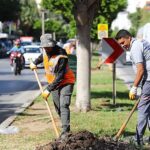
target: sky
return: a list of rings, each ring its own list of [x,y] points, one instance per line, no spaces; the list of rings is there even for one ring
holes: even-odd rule
[[[111,27],[113,30],[116,26],[118,29],[129,29],[131,27],[131,23],[127,16],[128,16],[128,13],[133,13],[135,12],[137,7],[143,8],[148,0],[128,0],[128,4],[127,9],[123,12],[118,13],[117,17],[113,22]]]

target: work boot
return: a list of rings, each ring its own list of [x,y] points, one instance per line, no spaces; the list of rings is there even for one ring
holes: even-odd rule
[[[143,140],[145,145],[150,145],[150,137],[145,137]]]
[[[141,139],[137,139],[134,135],[134,137],[131,137],[130,142],[136,146],[143,146],[144,144],[142,137]]]
[[[67,137],[68,133],[69,132],[61,132],[61,133],[58,139],[60,142],[64,142],[66,140],[68,136]]]

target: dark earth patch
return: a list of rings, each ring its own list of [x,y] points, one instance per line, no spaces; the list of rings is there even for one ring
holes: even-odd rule
[[[82,131],[74,134],[70,133],[67,134],[65,139],[63,141],[59,139],[56,139],[56,140],[45,145],[36,147],[36,150],[135,150],[136,148],[132,147],[134,146],[129,144],[129,143],[118,141],[118,142],[113,140],[113,139],[108,137],[104,137],[96,138],[91,132],[87,131]]]

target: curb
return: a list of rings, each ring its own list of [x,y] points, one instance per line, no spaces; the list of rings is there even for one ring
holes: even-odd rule
[[[41,92],[38,88],[38,90],[34,90],[32,89],[37,89],[37,87],[39,88],[37,84],[33,85],[29,90],[28,88],[28,91],[23,92],[16,100],[20,101],[20,98],[22,101],[23,97],[26,98],[27,98],[25,103],[16,110],[13,115],[12,115],[5,120],[0,124],[0,129],[4,129],[8,127],[16,118],[17,116],[30,106],[31,106],[33,102],[35,99],[36,98],[41,94]],[[42,78],[41,82],[45,82]],[[42,87],[44,88],[47,86],[45,85]]]

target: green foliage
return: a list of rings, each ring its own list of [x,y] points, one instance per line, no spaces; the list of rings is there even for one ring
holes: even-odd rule
[[[21,26],[20,26],[24,34],[28,34],[26,35],[33,33],[31,32],[32,30],[33,29],[37,27],[37,23],[36,22],[39,18],[39,14],[36,3],[35,4],[35,0],[22,0],[21,3],[21,13],[20,18]],[[34,23],[36,24],[34,27]]]
[[[17,20],[20,13],[20,0],[1,0],[0,3],[0,21],[4,22],[5,21],[15,21]]]
[[[76,33],[76,26],[73,14],[72,12],[73,6],[72,2],[69,0],[58,0],[60,1],[52,0],[43,0],[42,2],[42,6],[46,9],[50,10],[50,12],[56,14],[61,15],[64,20],[67,27],[66,30],[63,31],[68,35],[68,39],[69,38],[75,37]],[[96,18],[94,20],[91,31],[91,38],[95,40],[96,38],[97,40],[97,24],[100,23],[108,23],[109,27],[110,27],[112,22],[116,17],[119,11],[121,11],[125,8],[127,4],[127,0],[118,0],[117,2],[114,0],[102,0],[102,5],[101,3],[100,9],[98,13]],[[50,26],[49,28],[51,28]]]
[[[70,38],[75,36],[76,32],[75,20],[74,20],[72,12],[71,13],[72,7],[73,6],[71,2],[72,1],[66,0],[61,0],[57,1],[53,0],[44,0],[42,1],[42,5],[45,9],[49,10],[52,15],[50,19],[54,21],[51,21],[51,26],[47,26],[49,29],[50,30],[53,32],[55,31],[57,36],[58,35],[61,35],[61,33],[57,33],[63,30],[63,34],[62,37],[66,36],[66,38]],[[57,30],[53,28],[53,24],[55,24],[55,20],[57,23],[58,25],[58,21],[60,22],[59,25],[60,25],[58,30]],[[53,16],[57,16],[55,15],[60,16],[61,16],[61,19],[58,19],[58,17],[56,21],[56,18],[56,17]],[[59,38],[61,38],[60,36]]]
[[[127,4],[127,0],[118,0],[116,3],[116,0],[102,0],[101,8],[100,9],[98,13],[98,15],[95,19],[93,23],[92,29],[91,32],[91,36],[93,39],[97,39],[97,24],[101,23],[104,24],[102,23],[106,24],[104,23],[108,24],[109,30],[109,35],[113,36],[111,34],[112,31],[110,29],[112,23],[114,19],[116,19],[118,12],[122,11],[126,8]]]
[[[139,27],[141,27],[147,23],[150,22],[150,11],[147,10],[143,8],[137,8],[137,11],[133,13],[130,13],[128,16],[131,21],[132,25],[131,29],[130,27],[130,32],[135,36]]]
[[[149,22],[150,22],[150,11],[149,10],[141,9],[141,14],[140,23],[140,27],[144,25]]]
[[[66,23],[70,23],[71,20],[73,20],[73,15],[71,11],[73,7],[72,2],[69,0],[58,0],[60,1],[52,0],[43,0],[42,3],[42,4],[44,8],[49,10],[55,14],[61,14]]]
[[[134,37],[136,33],[138,28],[139,28],[142,16],[142,12],[140,8],[137,8],[137,11],[134,13],[129,14],[128,16],[131,21],[132,25],[131,29],[130,27],[130,31]]]

